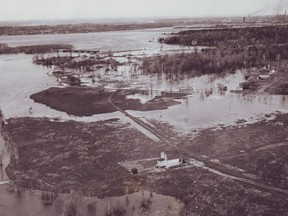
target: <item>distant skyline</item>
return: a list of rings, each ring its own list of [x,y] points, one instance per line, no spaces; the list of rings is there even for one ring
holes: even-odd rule
[[[197,17],[220,16],[248,16],[248,14],[253,15],[271,15],[279,13],[284,13],[288,5],[288,0],[203,0],[0,0],[0,21],[21,20],[46,19],[71,19],[102,18],[109,18],[148,17]]]

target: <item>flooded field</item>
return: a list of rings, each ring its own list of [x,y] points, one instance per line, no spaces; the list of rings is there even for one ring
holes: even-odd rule
[[[240,120],[244,122],[255,122],[268,114],[280,111],[286,113],[288,109],[288,97],[280,95],[253,94],[245,95],[232,92],[239,90],[239,84],[245,81],[245,71],[238,70],[234,73],[224,76],[208,75],[178,80],[168,80],[165,76],[136,74],[132,76],[128,68],[122,67],[115,73],[102,74],[102,79],[112,81],[104,87],[114,91],[119,83],[127,89],[145,90],[145,95],[140,93],[128,95],[127,98],[138,99],[143,103],[163,94],[184,92],[188,94],[187,98],[179,99],[180,104],[172,106],[167,109],[142,112],[144,111],[127,110],[127,113],[145,120],[155,120],[170,125],[182,133],[190,133],[195,130],[222,125],[234,124]],[[60,119],[61,121],[70,120],[81,122],[91,122],[115,118],[119,118],[121,122],[132,124],[131,120],[118,111],[111,113],[101,114],[85,117],[74,116],[50,108],[42,104],[34,102],[29,96],[50,87],[62,87],[51,73],[53,68],[48,68],[32,63],[32,55],[18,54],[20,55],[0,55],[0,107],[4,114],[5,119],[20,117],[47,117]],[[6,43],[11,46],[59,43],[68,43],[79,49],[107,51],[122,51],[118,57],[119,62],[122,54],[130,54],[137,57],[146,55],[161,54],[173,51],[189,51],[189,48],[169,45],[162,45],[156,42],[162,33],[168,33],[174,31],[170,29],[156,29],[150,30],[78,34],[18,36],[0,37],[0,43]],[[10,216],[19,214],[26,215],[49,215],[60,215],[61,211],[51,206],[43,207],[39,195],[31,194],[27,191],[21,195],[9,192],[6,185],[0,185],[0,214]],[[169,211],[178,211],[181,206],[176,199],[169,197],[158,197],[159,201],[154,201],[151,208],[156,212],[169,206]],[[142,200],[141,196],[148,198],[150,192],[144,194],[136,193],[129,196],[131,206],[126,208],[126,212],[132,212],[132,204],[139,207]],[[127,198],[120,197],[106,205],[115,205],[126,202]],[[5,152],[3,139],[0,137],[0,151]],[[225,91],[219,89],[219,84],[228,87]],[[6,180],[5,174],[1,173],[2,181]],[[94,86],[87,78],[88,86]],[[100,207],[99,212],[103,213],[105,209]],[[165,215],[166,211],[161,213],[156,215]],[[154,195],[156,200],[158,195]]]
[[[128,215],[148,215],[150,214],[142,210],[146,205],[150,212],[154,212],[157,216],[166,216],[167,214],[174,215],[178,215],[183,205],[174,198],[172,197],[161,195],[147,191],[143,191],[125,196],[115,197],[111,197],[103,199],[87,197],[84,198],[76,195],[74,197],[73,204],[79,208],[78,214],[87,215],[105,215],[111,212],[121,212],[125,211]],[[13,216],[17,215],[28,216],[56,216],[64,215],[63,206],[69,206],[69,202],[65,200],[65,194],[61,197],[52,205],[44,205],[39,191],[22,190],[21,192],[14,191],[14,192],[9,191],[9,186],[5,185],[0,185],[0,214],[7,216]],[[90,208],[86,208],[87,204],[92,204]]]
[[[13,191],[9,191],[9,186],[7,185],[0,185],[0,213],[1,215],[10,216],[19,215],[28,216],[35,216],[39,215],[48,216],[57,215],[61,215],[61,211],[55,207],[53,206],[46,206],[41,203],[41,197],[33,192],[28,191],[16,192],[18,191],[11,192]]]
[[[236,73],[221,77],[214,75],[204,75],[204,76],[175,81],[167,80],[164,75],[160,78],[155,75],[121,76],[122,71],[107,73],[106,78],[114,82],[107,85],[108,89],[116,89],[115,83],[120,82],[128,89],[139,89],[148,91],[148,94],[134,94],[127,97],[137,99],[143,102],[150,100],[163,92],[175,92],[186,91],[189,95],[186,99],[181,100],[181,104],[171,107],[166,110],[143,112],[129,111],[130,113],[147,118],[154,118],[176,126],[181,130],[200,128],[222,124],[232,123],[240,119],[244,119],[249,120],[261,117],[265,114],[277,111],[287,112],[287,96],[263,95],[243,95],[231,92],[231,90],[237,90],[241,82],[245,81],[243,71],[237,71]],[[54,110],[44,105],[36,103],[30,98],[30,95],[53,86],[59,86],[59,84],[54,76],[50,75],[52,69],[37,65],[32,64],[32,56],[28,55],[20,54],[18,55],[4,55],[0,56],[1,75],[0,86],[2,94],[0,95],[1,107],[6,118],[30,116],[41,117],[53,117],[65,120],[90,121],[99,120],[119,116],[118,113],[98,115],[80,118],[74,116],[70,116],[65,113]],[[218,83],[227,86],[228,90],[224,91],[219,90]],[[101,78],[105,79],[105,75]]]

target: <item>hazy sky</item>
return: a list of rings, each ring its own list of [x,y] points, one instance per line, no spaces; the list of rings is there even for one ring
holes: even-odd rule
[[[265,13],[277,13],[284,5],[287,6],[288,0],[0,0],[0,21],[11,20],[34,19],[47,19],[70,18],[98,18],[121,17],[143,17],[152,16],[156,17],[167,16],[188,16],[192,17],[199,16],[231,16],[236,15],[245,16],[259,10]]]

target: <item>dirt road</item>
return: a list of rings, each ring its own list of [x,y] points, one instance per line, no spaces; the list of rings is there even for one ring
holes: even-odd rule
[[[108,99],[108,102],[117,110],[122,113],[126,116],[132,120],[144,129],[148,131],[154,135],[158,138],[165,143],[170,145],[170,143],[168,139],[167,139],[163,136],[157,131],[150,126],[139,119],[133,116],[124,110],[117,106],[112,102],[112,97],[119,91],[116,91],[110,95]]]

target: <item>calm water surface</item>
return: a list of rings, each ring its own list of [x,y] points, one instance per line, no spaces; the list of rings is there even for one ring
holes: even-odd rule
[[[91,33],[69,34],[33,35],[25,36],[0,36],[0,43],[5,43],[11,46],[18,46],[29,45],[61,43],[65,44],[69,44],[73,45],[77,49],[85,49],[90,50],[111,51],[132,50],[143,49],[152,51],[153,50],[162,48],[161,46],[157,41],[160,36],[163,36],[163,33],[170,33],[176,31],[170,28],[162,28],[160,29],[146,29],[144,30],[107,32]],[[174,49],[179,46],[174,46],[164,45],[165,50],[169,48]]]

